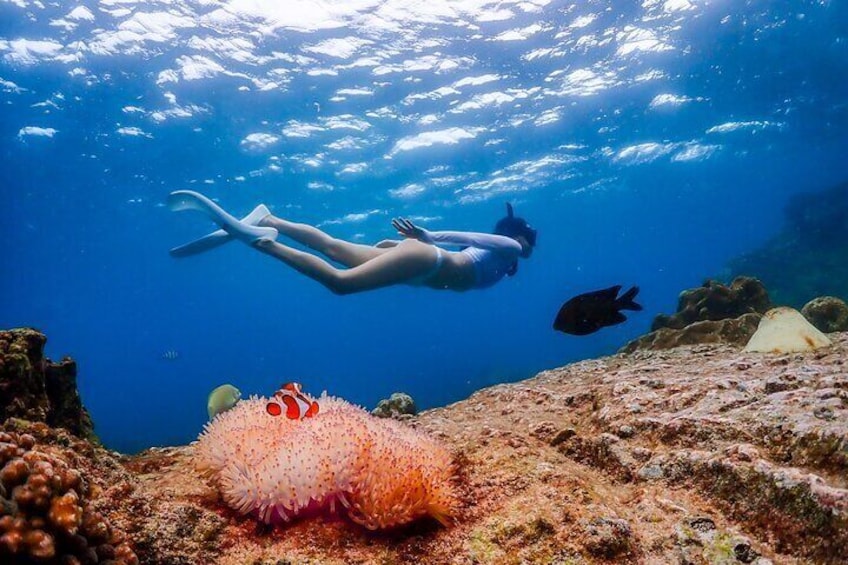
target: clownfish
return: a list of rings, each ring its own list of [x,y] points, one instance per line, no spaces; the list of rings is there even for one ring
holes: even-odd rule
[[[266,412],[272,416],[279,416],[285,413],[286,418],[294,420],[302,420],[305,418],[315,416],[319,411],[319,404],[311,397],[302,392],[302,388],[300,384],[295,382],[290,382],[284,384],[274,395],[273,399],[266,404]]]

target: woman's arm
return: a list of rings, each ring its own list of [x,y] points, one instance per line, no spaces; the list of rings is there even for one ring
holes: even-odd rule
[[[521,245],[516,240],[509,237],[499,235],[475,232],[447,231],[440,231],[430,232],[425,230],[431,242],[453,245],[471,247],[495,251],[521,253],[522,249]]]
[[[502,252],[513,252],[519,255],[522,251],[522,247],[517,241],[509,237],[491,234],[474,232],[446,231],[431,232],[414,224],[409,220],[401,218],[392,220],[392,224],[398,232],[408,238],[414,238],[426,243],[439,243],[451,245],[471,247]]]

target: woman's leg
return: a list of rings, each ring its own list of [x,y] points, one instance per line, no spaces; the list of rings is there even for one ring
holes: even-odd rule
[[[319,282],[336,294],[349,294],[403,283],[426,274],[432,270],[437,259],[436,251],[432,246],[410,241],[389,249],[380,249],[382,253],[363,263],[348,269],[337,269],[319,257],[292,248],[274,241],[260,240],[253,244],[260,250],[280,260],[301,273]]]
[[[280,233],[324,255],[334,261],[349,267],[356,267],[368,261],[385,253],[386,249],[367,245],[353,243],[334,238],[317,228],[310,225],[292,222],[270,214],[259,222],[259,226],[273,227]]]

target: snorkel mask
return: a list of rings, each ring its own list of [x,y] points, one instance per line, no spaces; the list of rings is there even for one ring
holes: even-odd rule
[[[523,236],[531,247],[535,247],[537,242],[537,231],[523,218],[514,216],[513,206],[507,202],[507,216],[498,221],[494,229],[494,234],[515,238]]]

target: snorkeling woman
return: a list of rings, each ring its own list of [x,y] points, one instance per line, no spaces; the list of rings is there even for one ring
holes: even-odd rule
[[[536,243],[537,232],[524,219],[514,216],[512,206],[507,203],[507,216],[497,222],[493,234],[455,231],[428,231],[403,218],[392,220],[392,224],[404,240],[384,240],[373,246],[354,243],[334,238],[313,226],[292,222],[275,216],[262,204],[240,221],[201,194],[191,191],[175,191],[169,197],[168,206],[173,210],[197,210],[205,213],[222,228],[195,241],[170,250],[173,257],[187,257],[218,246],[234,238],[245,242],[322,284],[336,294],[350,294],[398,284],[404,284],[459,291],[489,287],[503,278],[516,274],[519,258],[529,258]],[[280,233],[348,268],[339,269],[317,256],[303,252],[275,241]],[[458,252],[442,249],[438,244],[462,247]]]

